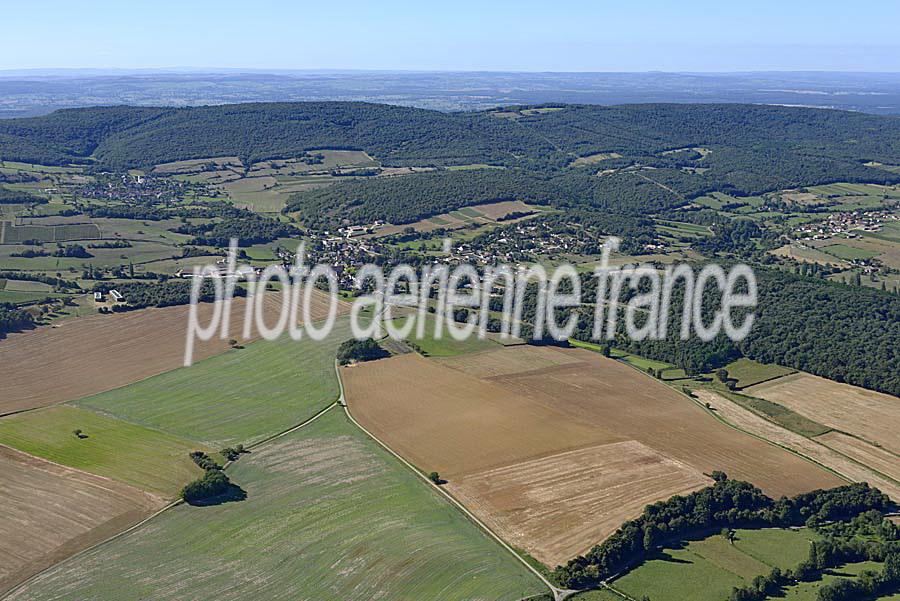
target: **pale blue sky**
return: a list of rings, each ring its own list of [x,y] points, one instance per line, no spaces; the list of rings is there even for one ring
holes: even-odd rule
[[[0,69],[77,67],[108,68],[216,67],[294,69],[516,70],[531,71],[630,71],[837,70],[900,71],[900,3],[896,0],[847,1],[819,0],[729,0],[707,1],[673,0],[481,1],[301,0],[232,1],[156,0],[152,2],[122,0],[74,1],[41,0],[36,2],[4,2],[0,15]]]

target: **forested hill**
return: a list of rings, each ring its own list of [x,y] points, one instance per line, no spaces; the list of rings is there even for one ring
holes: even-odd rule
[[[770,106],[653,104],[617,106],[571,105],[552,108],[456,113],[355,102],[317,102],[226,105],[190,108],[106,107],[62,110],[43,117],[0,120],[0,159],[53,164],[96,162],[104,168],[146,167],[168,161],[219,156],[238,156],[247,161],[291,157],[314,148],[348,148],[365,150],[387,165],[447,165],[485,163],[545,170],[564,168],[575,157],[601,152],[620,154],[627,161],[668,165],[692,159],[687,153],[660,155],[668,150],[701,146],[713,151],[702,160],[711,171],[732,174],[733,184],[751,192],[768,186],[766,175],[787,167],[790,174],[800,168],[815,174],[837,169],[856,176],[885,177],[886,172],[861,166],[869,161],[900,165],[900,119],[837,111]]]

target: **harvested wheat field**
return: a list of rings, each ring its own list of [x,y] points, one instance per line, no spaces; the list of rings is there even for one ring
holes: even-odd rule
[[[96,315],[68,320],[51,327],[43,327],[24,333],[12,334],[0,343],[0,363],[4,368],[4,379],[0,395],[0,415],[22,410],[46,406],[123,386],[183,365],[189,312],[189,305],[157,308],[107,315]],[[207,342],[197,342],[194,348],[195,361],[225,352],[230,347],[227,341],[216,338]],[[230,337],[241,340],[246,299],[237,298],[232,302]],[[267,322],[271,327],[281,306],[279,296],[265,295],[265,306],[272,316]],[[313,314],[314,318],[325,317],[329,308],[326,295],[317,293]],[[213,310],[212,303],[201,303],[198,312],[201,324],[207,324]],[[343,302],[338,310],[343,310],[346,306]]]
[[[524,459],[550,455],[566,450],[626,440],[603,429],[583,425],[552,409],[532,403],[498,385],[455,371],[416,354],[409,354],[342,368],[342,379],[351,412],[367,429],[421,469],[428,471],[436,470],[444,477],[452,479],[458,476],[514,463]]]
[[[564,353],[551,346],[541,346],[523,345],[516,347],[512,347],[487,352],[462,354],[458,356],[436,359],[443,365],[480,378],[509,375],[533,370],[580,362],[579,358]]]
[[[0,472],[3,482],[0,492],[0,504],[4,508],[0,515],[0,595],[37,572],[67,556],[107,538],[146,517],[163,505],[161,499],[119,482],[54,464],[0,445]]]
[[[831,433],[811,439],[791,431],[760,416],[715,392],[704,390],[695,390],[694,394],[702,401],[708,403],[718,416],[736,427],[791,450],[824,466],[850,481],[859,482],[866,482],[887,494],[894,500],[900,500],[900,485],[893,480],[877,473],[865,465],[869,465],[883,474],[887,473],[872,463],[867,463],[865,455],[861,453],[855,456],[837,445],[843,440],[832,436],[845,437],[861,446],[868,444],[839,433]],[[824,438],[834,441],[826,446]]]
[[[410,354],[342,369],[348,406],[355,417],[370,431],[422,470],[439,472],[473,512],[535,557],[551,564],[563,562],[611,534],[625,520],[637,516],[645,504],[704,486],[704,473],[720,470],[757,484],[771,495],[791,494],[842,484],[842,480],[809,461],[721,423],[685,397],[625,365],[581,349],[539,349],[522,346],[438,361]],[[527,357],[534,357],[536,365],[550,365],[527,371]],[[472,374],[506,374],[481,378]]]
[[[617,529],[625,521],[639,514],[646,505],[676,494],[686,494],[713,482],[698,471],[663,456],[637,441],[625,441],[595,446],[496,468],[465,476],[447,485],[451,492],[470,509],[481,515],[489,526],[516,547],[530,549],[534,557],[548,566],[562,565],[575,554],[588,549]]]
[[[536,402],[564,413],[572,420],[604,428],[628,439],[638,440],[667,456],[705,473],[720,469],[733,477],[752,482],[774,498],[841,484],[841,480],[802,458],[722,424],[697,405],[667,386],[622,363],[582,349],[565,349],[560,351],[583,360],[577,363],[491,379],[505,388],[525,396]]]
[[[840,432],[830,432],[814,439],[847,456],[876,470],[894,480],[900,483],[900,456],[885,449],[877,447],[867,442]]]
[[[778,403],[798,413],[828,426],[878,444],[895,453],[900,453],[900,398],[833,381],[806,373],[799,373],[751,387],[745,391],[754,396]]]

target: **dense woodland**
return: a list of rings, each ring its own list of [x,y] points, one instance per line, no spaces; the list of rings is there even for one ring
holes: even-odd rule
[[[34,321],[30,313],[17,308],[13,305],[8,303],[0,303],[0,339],[4,338],[7,333],[29,329],[34,327]]]
[[[387,166],[438,166],[488,164],[508,167],[512,173],[458,174],[444,171],[378,182],[354,182],[322,192],[300,193],[295,206],[325,206],[339,216],[343,207],[352,207],[351,218],[390,218],[402,223],[461,206],[517,194],[519,198],[623,210],[658,208],[704,191],[718,190],[743,195],[796,186],[839,181],[898,182],[899,174],[864,166],[869,161],[900,165],[900,119],[836,111],[745,105],[633,105],[610,107],[571,104],[555,111],[507,118],[494,112],[446,113],[412,108],[352,102],[316,102],[231,105],[187,108],[148,108],[114,107],[61,110],[43,117],[0,120],[0,159],[49,164],[83,163],[99,170],[119,170],[185,159],[236,156],[245,162],[301,156],[308,151],[324,148],[363,149]],[[575,157],[601,152],[620,154],[602,167],[643,169],[600,177],[591,176],[600,166],[567,169]],[[399,198],[384,212],[379,206],[386,195]],[[665,153],[680,148],[704,148],[705,156],[695,150]],[[681,171],[685,167],[702,169],[702,173]]]
[[[49,202],[47,198],[39,196],[23,191],[0,186],[0,204],[41,204]]]
[[[764,363],[776,363],[832,379],[900,396],[900,344],[900,299],[896,295],[872,289],[846,285],[771,269],[757,268],[758,300],[755,323],[747,338],[737,344],[722,336],[705,343],[694,337],[684,341],[679,338],[682,308],[682,286],[676,286],[670,307],[668,339],[636,341],[626,337],[621,318],[615,344],[624,349],[647,357],[672,363],[690,374],[711,372],[742,356]],[[575,338],[590,340],[593,326],[593,314],[581,313]],[[585,275],[583,289],[586,302],[595,302],[596,279]],[[619,301],[625,303],[633,292],[626,289]],[[711,288],[707,301],[716,304]]]

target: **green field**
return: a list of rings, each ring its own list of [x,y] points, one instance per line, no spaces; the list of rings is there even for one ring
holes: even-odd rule
[[[337,346],[351,336],[348,319],[337,321],[332,333],[326,340],[318,342],[305,338],[297,342],[286,336],[276,341],[258,341],[236,350],[115,390],[79,400],[76,405],[95,409],[129,421],[217,447],[239,443],[253,443],[303,421],[336,400],[339,392],[333,365]]]
[[[97,599],[178,601],[267,599],[365,601],[373,599],[465,601],[483,599],[512,601],[546,591],[538,579],[397,461],[357,430],[336,407],[307,427],[275,441],[238,460],[228,471],[232,480],[247,491],[247,500],[208,507],[177,506],[138,530],[47,571],[15,597],[18,601],[43,599],[70,600]]]
[[[28,240],[38,240],[44,242],[54,242],[95,239],[100,238],[99,228],[94,224],[38,225],[15,225],[5,220],[0,226],[0,244],[13,244]]]
[[[872,562],[860,562],[862,563],[848,564],[828,571],[823,575],[821,580],[810,582],[803,582],[788,588],[784,591],[784,596],[778,598],[786,601],[817,601],[817,591],[823,586],[842,578],[853,578],[864,571],[869,570],[880,572],[883,568],[883,564]]]
[[[417,346],[424,355],[434,357],[446,357],[482,351],[499,349],[498,343],[488,339],[480,339],[475,335],[471,336],[464,340],[460,341],[453,339],[448,332],[446,325],[443,329],[443,335],[439,340],[434,337],[435,318],[429,313],[426,317],[426,325],[423,338],[416,338],[417,325],[406,339]],[[399,328],[402,322],[401,318],[395,321]]]
[[[737,381],[736,386],[739,388],[744,388],[765,381],[793,373],[797,370],[773,364],[762,364],[746,358],[742,358],[724,367],[728,373],[729,378]]]
[[[847,260],[862,260],[871,258],[876,256],[880,253],[857,248],[843,244],[834,244],[822,248],[821,250],[836,257]]]
[[[721,601],[727,598],[733,587],[749,583],[756,575],[767,574],[773,567],[790,568],[807,558],[809,542],[814,535],[807,531],[767,529],[754,531],[738,530],[734,546],[720,535],[714,535],[702,540],[692,541],[677,549],[667,549],[614,582],[613,587],[637,599],[647,594],[653,601]]]
[[[200,445],[174,436],[101,415],[92,411],[68,406],[58,406],[4,417],[0,422],[0,443],[58,463],[125,482],[142,489],[174,497],[183,485],[199,476],[202,472],[187,455],[192,451],[203,449]],[[86,438],[77,438],[73,432],[76,428],[82,430]]]

